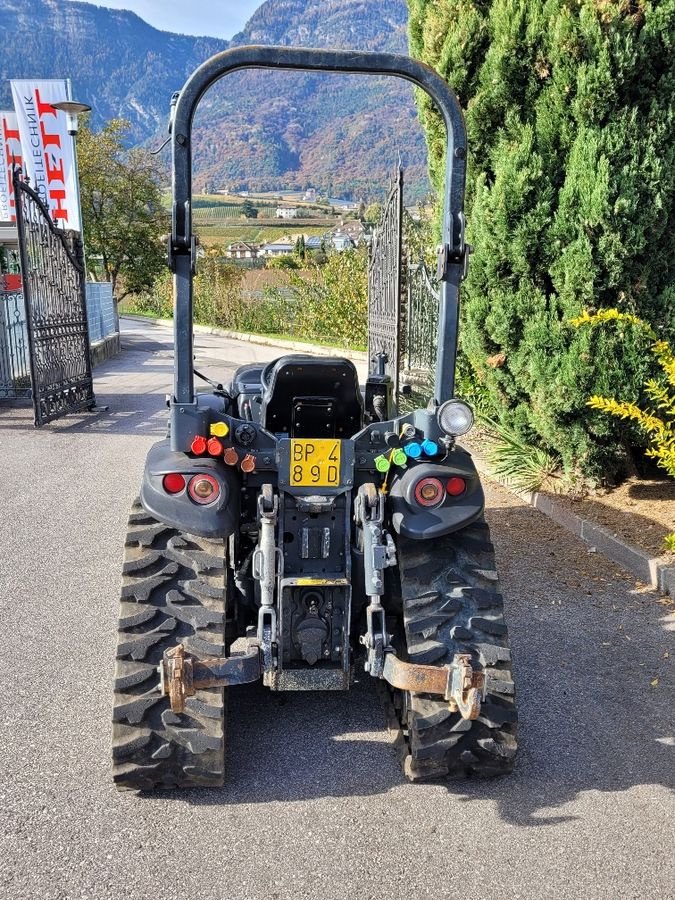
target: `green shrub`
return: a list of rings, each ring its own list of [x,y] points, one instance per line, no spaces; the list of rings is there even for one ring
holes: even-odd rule
[[[289,275],[293,298],[276,289],[268,289],[263,299],[243,298],[241,287],[243,269],[218,259],[216,251],[200,261],[194,281],[194,318],[196,322],[244,332],[285,335],[355,348],[365,347],[367,340],[367,253],[363,249],[330,254],[324,264],[308,263],[309,273],[291,270]],[[171,273],[166,272],[156,279],[152,292],[137,295],[127,302],[126,311],[170,319],[173,314],[173,286]]]
[[[294,295],[294,309],[293,334],[343,346],[356,347],[365,347],[367,343],[367,252],[361,249],[328,254],[327,261],[322,265],[310,262],[309,274],[290,272],[290,285]],[[270,292],[272,296],[279,296],[278,292]]]
[[[598,333],[570,329],[566,323],[584,308],[599,310],[612,307],[641,316],[667,340],[675,335],[675,288],[672,265],[675,245],[675,1],[619,0],[409,0],[411,53],[435,67],[454,87],[465,110],[469,141],[467,196],[469,239],[475,248],[464,293],[461,347],[487,411],[526,441],[561,455],[565,469],[596,477],[620,475],[631,449],[615,421],[584,405],[590,395],[637,397],[650,366],[632,329]],[[429,141],[431,175],[438,189],[442,182],[444,135],[442,123],[424,98],[419,105]]]
[[[193,313],[195,322],[229,328],[237,328],[236,322],[242,317],[241,281],[243,273],[241,269],[232,264],[225,263],[213,253],[200,260],[193,284]],[[169,318],[173,316],[173,278],[170,272],[166,271],[155,280],[152,291],[134,297],[127,307],[129,311]]]

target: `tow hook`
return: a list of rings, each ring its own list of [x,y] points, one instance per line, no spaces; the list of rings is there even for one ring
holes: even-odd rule
[[[160,679],[159,691],[162,696],[168,696],[171,710],[174,714],[184,712],[186,699],[195,695],[198,689],[212,687],[224,687],[257,681],[262,675],[260,652],[258,645],[252,645],[246,653],[237,654],[224,658],[211,658],[197,660],[186,654],[184,644],[179,644],[166,651],[158,668]]]
[[[460,713],[463,719],[474,720],[480,715],[481,704],[485,694],[485,674],[480,671],[473,671],[470,654],[456,654],[449,665],[441,667],[413,664],[401,660],[392,652],[386,652],[381,677],[396,688],[414,693],[422,693],[442,696],[448,703],[451,711]]]

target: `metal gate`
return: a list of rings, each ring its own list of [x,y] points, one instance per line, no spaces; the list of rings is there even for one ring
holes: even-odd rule
[[[75,232],[65,233],[52,224],[48,210],[38,195],[20,175],[20,169],[15,169],[13,178],[16,201],[16,212],[27,326],[33,402],[36,427],[69,413],[91,408],[95,405],[87,324],[84,267],[81,241]]]
[[[377,354],[386,354],[385,373],[391,376],[396,397],[399,389],[399,367],[401,348],[401,335],[405,333],[400,328],[401,314],[402,276],[403,170],[400,166],[394,178],[379,224],[376,229],[371,246],[368,271],[368,352],[370,372],[379,371],[375,359]]]
[[[374,355],[385,352],[388,360],[384,371],[392,377],[396,397],[399,392],[400,373],[404,371],[407,381],[421,383],[432,375],[436,364],[440,297],[436,275],[431,271],[425,258],[424,232],[403,207],[403,171],[400,167],[396,174],[371,246],[368,286],[368,348],[371,371],[377,371]]]
[[[423,243],[424,234],[419,225],[404,210],[403,235],[403,245],[405,249],[405,275],[406,293],[405,314],[401,321],[405,334],[405,345],[401,365],[411,381],[423,381],[435,371],[437,353],[440,295],[436,272],[430,268],[428,254]]]

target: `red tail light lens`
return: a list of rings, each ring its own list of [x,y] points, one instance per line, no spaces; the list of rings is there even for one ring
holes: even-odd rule
[[[163,487],[166,492],[170,494],[177,494],[184,490],[186,483],[184,476],[179,473],[169,473],[163,477]]]
[[[416,485],[414,491],[415,500],[422,506],[427,507],[433,507],[439,505],[443,500],[445,496],[444,487],[439,479],[427,477],[420,480]]]
[[[453,476],[447,481],[446,489],[449,496],[456,497],[462,495],[466,489],[466,483],[464,479],[458,476]]]
[[[201,474],[193,477],[188,484],[188,493],[192,500],[200,504],[206,504],[214,502],[218,498],[220,491],[220,487],[218,482],[213,476],[206,474]]]

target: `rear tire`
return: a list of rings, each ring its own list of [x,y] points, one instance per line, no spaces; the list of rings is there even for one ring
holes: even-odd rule
[[[463,720],[458,712],[450,712],[447,702],[430,696],[394,690],[394,703],[401,729],[404,774],[412,781],[445,776],[491,777],[511,772],[517,748],[515,693],[511,672],[511,656],[495,566],[494,551],[487,524],[481,519],[462,530],[435,540],[417,541],[401,538],[397,542],[403,605],[403,646],[398,649],[413,663],[445,666],[458,653],[470,653],[473,669],[479,668],[486,673],[486,694],[478,720]]]
[[[225,691],[221,688],[202,689],[186,700],[185,712],[177,715],[170,711],[168,698],[159,696],[157,668],[166,650],[180,642],[194,658],[225,656],[226,568],[226,541],[206,539],[182,533],[153,519],[136,499],[130,515],[125,545],[114,691],[113,730],[113,779],[120,790],[222,785],[224,774],[225,723]]]

